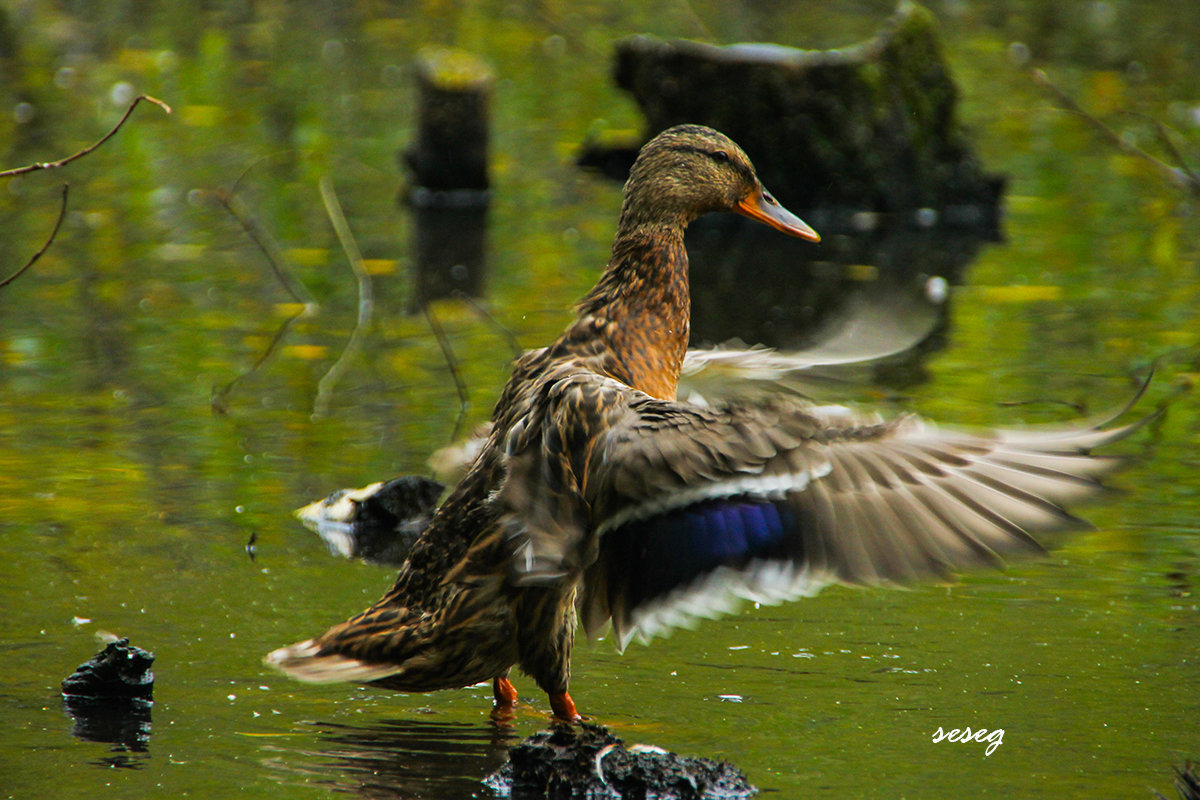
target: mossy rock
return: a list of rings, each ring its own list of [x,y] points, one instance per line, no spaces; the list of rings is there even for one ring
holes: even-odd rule
[[[747,800],[759,792],[737,768],[727,762],[680,756],[653,746],[635,745],[630,747],[602,726],[582,723],[574,727],[559,725],[550,731],[535,734],[511,749],[509,761],[483,781],[496,795],[514,800],[623,800],[717,800]]]

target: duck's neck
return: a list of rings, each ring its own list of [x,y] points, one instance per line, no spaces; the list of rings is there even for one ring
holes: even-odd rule
[[[684,246],[682,225],[633,225],[621,224],[609,263],[599,282],[580,303],[577,319],[561,340],[579,354],[602,357],[604,371],[633,387],[659,398],[673,399],[689,337],[690,301],[687,254]]]

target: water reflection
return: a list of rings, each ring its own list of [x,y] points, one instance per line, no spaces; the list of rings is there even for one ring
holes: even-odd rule
[[[318,730],[318,740],[313,750],[283,751],[269,760],[278,768],[302,778],[305,783],[325,786],[336,791],[350,792],[365,798],[458,798],[478,795],[482,789],[481,780],[504,762],[516,736],[510,728],[497,724],[486,726],[470,724],[436,723],[411,720],[390,720],[367,726],[355,726],[324,722],[311,723]]]
[[[426,301],[458,295],[480,297],[483,291],[486,260],[486,232],[488,209],[488,192],[466,190],[447,192],[434,192],[416,188],[411,198],[413,217],[416,229],[414,239],[415,290],[409,312],[417,312]]]
[[[72,734],[80,740],[114,744],[110,755],[94,762],[101,766],[137,769],[148,756],[148,745],[151,733],[152,702],[141,698],[96,698],[67,695],[63,697],[63,708],[71,717],[74,723]]]
[[[945,346],[950,316],[947,286],[958,283],[964,271],[985,244],[998,239],[996,230],[892,225],[860,231],[828,219],[819,229],[824,237],[819,247],[784,237],[738,218],[713,216],[694,223],[687,240],[691,262],[692,334],[694,344],[711,344],[735,338],[787,350],[820,350],[832,360],[911,351],[898,367],[894,359],[887,368],[889,383],[907,384],[923,380],[920,363],[926,355]]]
[[[782,237],[736,218],[711,217],[700,221],[688,235],[693,305],[693,341],[718,342],[734,337],[786,349],[804,348],[822,339],[821,333],[843,325],[846,315],[859,315],[855,308],[868,299],[877,325],[908,330],[917,335],[945,325],[949,309],[940,296],[929,296],[925,287],[934,275],[954,284],[985,242],[995,238],[983,232],[893,227],[862,233],[822,228],[823,242],[817,246]]]
[[[339,490],[298,510],[295,514],[305,526],[319,535],[334,555],[360,559],[368,563],[396,566],[403,564],[411,548],[427,526],[445,486],[439,482],[419,476],[402,476],[386,482],[375,483],[358,490]]]

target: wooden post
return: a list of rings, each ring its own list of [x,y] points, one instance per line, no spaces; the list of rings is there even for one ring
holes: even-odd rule
[[[468,190],[485,191],[489,188],[487,161],[489,130],[488,115],[493,76],[489,67],[478,57],[459,50],[437,49],[424,51],[417,56],[416,69],[419,98],[419,116],[417,140],[405,154],[405,160],[412,173],[414,186],[433,192]]]
[[[488,169],[489,107],[494,74],[480,58],[462,51],[438,49],[424,51],[417,58],[416,73],[419,96],[418,138],[403,156],[412,177],[405,199],[415,212],[415,293],[409,310],[416,312],[429,300],[461,293],[477,297],[482,289],[486,251],[485,230],[490,197]]]

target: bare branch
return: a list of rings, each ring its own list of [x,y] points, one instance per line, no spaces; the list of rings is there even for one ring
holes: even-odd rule
[[[162,101],[147,95],[139,95],[131,103],[121,118],[107,134],[93,144],[68,157],[52,162],[41,162],[0,172],[0,178],[11,177],[39,170],[55,169],[66,165],[93,152],[115,135],[129,118],[136,107],[143,100],[157,105],[167,113],[171,114],[171,107]]]
[[[327,412],[330,398],[333,390],[351,356],[361,349],[362,340],[371,323],[373,308],[373,295],[370,277],[365,268],[361,254],[345,217],[331,180],[324,175],[319,182],[322,199],[331,222],[357,279],[359,292],[359,306],[356,324],[341,355],[319,382],[313,409],[313,416],[324,416]]]
[[[1048,398],[1038,398],[1036,399],[1005,401],[998,401],[997,406],[1006,408],[1027,406],[1044,405],[1058,405],[1063,406],[1069,409],[1074,413],[1079,415],[1086,414],[1087,410],[1085,404],[1062,399]]]
[[[251,367],[238,375],[220,389],[214,387],[210,400],[212,411],[225,416],[229,411],[228,399],[239,383],[259,370],[272,356],[295,322],[301,318],[315,312],[320,307],[302,283],[292,277],[286,259],[277,243],[259,223],[253,211],[233,193],[222,189],[213,191],[212,195],[241,226],[266,259],[277,279],[291,298],[302,305],[301,309],[288,317],[278,329],[265,350]]]
[[[421,306],[422,310],[439,346],[442,351],[459,397],[460,405],[459,413],[450,440],[452,442],[457,441],[467,417],[470,404],[466,385],[462,378],[458,368],[457,360],[443,328],[428,303],[422,301]]]
[[[1191,168],[1182,152],[1171,138],[1167,127],[1160,120],[1151,118],[1150,121],[1154,126],[1160,142],[1171,155],[1195,186],[1200,187],[1200,174]]]
[[[460,299],[469,304],[472,309],[482,318],[493,326],[501,336],[505,339],[509,346],[514,358],[520,357],[525,352],[514,332],[503,324],[479,301],[462,290],[455,290],[453,294],[456,299]]]
[[[1038,69],[1030,70],[1030,77],[1038,85],[1052,94],[1062,108],[1081,117],[1121,151],[1144,161],[1151,165],[1172,183],[1200,196],[1200,183],[1185,165],[1175,167],[1157,158],[1127,141],[1102,121],[1084,109],[1070,96],[1051,81],[1044,71]]]
[[[35,264],[48,249],[54,241],[64,219],[67,206],[68,192],[68,185],[63,183],[59,212],[52,230],[48,238],[38,251],[18,270],[14,274],[0,282],[0,288],[7,286],[18,278]]]
[[[289,316],[278,329],[262,354],[251,367],[238,375],[218,390],[214,385],[210,399],[210,404],[214,413],[224,416],[228,414],[229,410],[228,398],[239,383],[259,370],[269,359],[283,340],[293,324],[306,314],[306,309],[302,308]]]
[[[239,223],[267,260],[279,282],[294,300],[305,305],[307,310],[314,310],[318,304],[306,287],[292,276],[290,271],[286,266],[286,260],[277,243],[260,225],[253,211],[233,193],[220,189],[211,193],[221,204]]]

